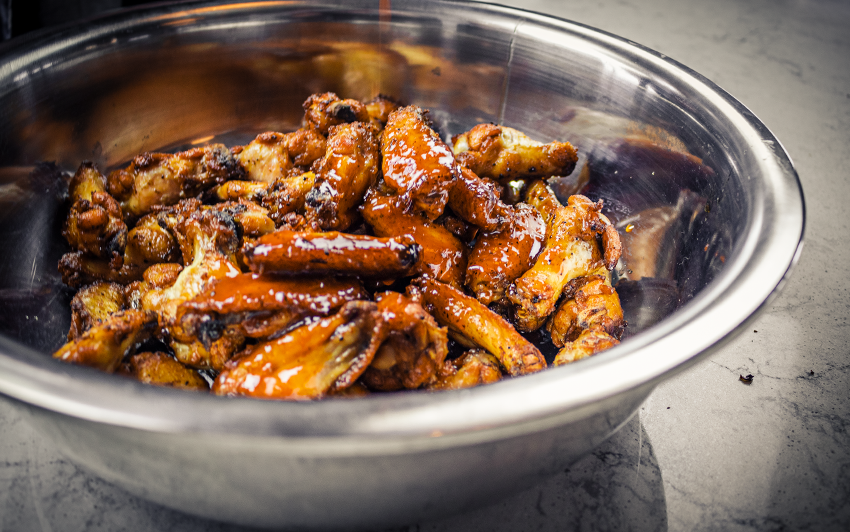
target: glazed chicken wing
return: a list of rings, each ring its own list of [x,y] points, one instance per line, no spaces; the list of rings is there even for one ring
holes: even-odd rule
[[[572,279],[590,274],[601,267],[612,269],[619,257],[619,242],[616,230],[600,213],[602,202],[595,203],[583,196],[575,195],[569,198],[567,205],[559,209],[551,224],[543,251],[539,254],[533,266],[511,285],[508,292],[508,298],[514,306],[516,323],[519,330],[530,331],[538,329],[552,312],[566,284]],[[609,235],[609,226],[613,233],[605,247],[605,258],[597,242],[597,234]]]
[[[509,374],[514,376],[535,372],[545,368],[547,363],[539,350],[515,330],[511,324],[475,299],[448,285],[427,277],[420,277],[412,282],[408,290],[413,297],[419,299],[421,303],[436,319],[441,324],[448,327],[451,335],[456,338],[460,336],[464,344],[471,343],[486,350],[495,356]]]
[[[321,397],[335,390],[346,388],[355,382],[371,361],[385,336],[385,328],[376,304],[371,302],[356,301],[347,303],[337,314],[302,326],[278,338],[261,343],[247,349],[236,359],[229,361],[214,383],[213,392],[220,395],[245,395],[259,398],[301,400]]]
[[[504,182],[519,178],[562,176],[570,174],[574,168],[577,160],[576,150],[569,143],[556,141],[546,144],[532,140],[523,133],[512,128],[490,124],[479,124],[467,132],[456,136],[452,140],[454,153],[459,164],[467,167],[480,176],[494,179]]]
[[[229,326],[237,326],[245,336],[259,338],[271,335],[305,316],[324,316],[336,311],[348,301],[368,299],[368,295],[359,281],[352,279],[324,279],[304,277],[293,278],[254,274],[242,274],[232,277],[225,277],[209,285],[204,291],[192,299],[180,305],[176,315],[176,321],[185,334],[199,338],[214,336]]]
[[[217,144],[196,148],[174,154],[154,153],[145,153],[136,157],[127,168],[112,171],[107,178],[108,192],[121,203],[125,217],[135,218],[151,212],[155,205],[174,205],[182,199],[194,196],[206,189],[229,180],[242,178],[243,172],[228,148],[222,145]]]
[[[433,130],[427,117],[427,112],[416,106],[407,106],[391,113],[381,141],[381,151],[383,158],[382,168],[384,181],[402,200],[406,207],[432,221],[442,214],[448,199],[453,182],[460,172],[451,150]]]
[[[390,279],[411,274],[415,271],[421,248],[410,235],[383,238],[334,232],[320,233],[306,233],[281,230],[259,238],[253,245],[247,246],[243,251],[246,262],[252,271],[259,273],[268,272],[287,274],[338,274]]]
[[[438,224],[430,222],[421,215],[406,213],[398,197],[381,195],[373,189],[368,193],[362,209],[363,217],[377,236],[388,237],[402,235],[411,235],[420,248],[420,259],[416,266],[415,273],[428,274],[439,280],[457,287],[462,286],[467,263],[467,253],[465,245],[451,232]]]
[[[307,215],[316,220],[323,230],[345,231],[359,218],[358,208],[366,192],[376,181],[381,169],[380,145],[378,139],[378,131],[370,125],[357,122],[332,127],[329,134],[326,153],[317,166],[315,184],[306,197]]]
[[[394,292],[385,292],[376,296],[377,304],[388,331],[388,337],[381,345],[372,362],[360,379],[371,389],[385,391],[405,389],[416,389],[436,380],[443,365],[448,351],[446,329],[439,326],[432,316],[425,311],[420,305],[404,295]]]

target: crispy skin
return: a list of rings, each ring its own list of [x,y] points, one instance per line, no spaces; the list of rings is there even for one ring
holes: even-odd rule
[[[600,216],[601,202],[595,203],[583,196],[576,195],[569,197],[568,204],[560,209],[551,224],[543,251],[538,256],[533,266],[511,285],[508,291],[508,298],[514,306],[516,327],[522,331],[530,331],[538,329],[553,311],[564,287],[572,279],[590,274],[595,270],[606,265],[607,260],[603,262],[602,253],[596,241],[596,235],[604,232],[607,220]]]
[[[108,261],[88,256],[81,252],[71,252],[63,255],[60,259],[58,267],[63,283],[73,288],[78,288],[99,281],[114,282],[124,284],[140,280],[143,272],[143,268],[133,265],[124,265],[118,269],[114,269]]]
[[[438,323],[448,327],[453,338],[459,336],[467,340],[466,344],[471,343],[486,350],[495,356],[509,374],[513,376],[536,372],[546,367],[546,361],[538,349],[518,333],[511,324],[475,299],[448,285],[427,277],[420,277],[412,282],[407,291],[418,300],[435,317]]]
[[[177,262],[181,258],[179,246],[174,236],[168,228],[160,225],[157,213],[151,213],[141,218],[130,231],[124,260],[125,264],[137,266],[145,268],[153,264]]]
[[[448,204],[451,210],[461,219],[486,231],[493,231],[497,229],[506,215],[507,207],[500,199],[500,193],[496,184],[489,180],[480,178],[467,168],[461,167],[460,175],[454,182],[450,191]]]
[[[490,124],[479,124],[467,132],[453,137],[453,151],[459,164],[467,167],[481,177],[487,177],[504,182],[519,178],[561,176],[570,175],[577,161],[576,151],[569,143],[555,141],[545,144],[532,140],[523,133],[512,128]]]
[[[323,135],[327,136],[332,127],[341,124],[355,122],[370,122],[370,115],[366,105],[357,100],[350,99],[342,100],[334,93],[313,94],[302,104],[305,111],[303,122],[305,128],[312,129]]]
[[[71,324],[67,339],[71,341],[79,337],[92,326],[106,320],[109,316],[126,308],[126,302],[123,287],[119,284],[107,282],[97,282],[84,288],[77,292],[71,302]]]
[[[278,226],[285,224],[287,215],[295,213],[304,209],[306,197],[315,184],[316,176],[313,171],[303,173],[276,180],[261,201],[263,207],[267,208],[270,216]]]
[[[414,273],[420,254],[420,246],[408,235],[386,238],[332,232],[322,233],[304,233],[283,230],[260,237],[254,245],[244,248],[243,254],[250,269],[257,273],[272,272],[286,274],[338,274],[390,279]]]
[[[66,344],[54,353],[53,357],[64,361],[93,367],[108,372],[113,372],[118,367],[125,355],[141,343],[150,338],[156,327],[157,317],[155,313],[135,310],[127,310],[112,314],[102,322],[95,324],[81,336]]]
[[[300,129],[294,132],[286,134],[275,132],[266,132],[259,135],[249,144],[236,150],[236,160],[244,172],[246,179],[256,182],[271,183],[292,175],[299,175],[316,160],[323,156],[326,149],[326,140],[324,136],[311,129]]]
[[[437,379],[448,351],[447,342],[447,330],[439,326],[432,316],[425,311],[420,305],[404,295],[394,292],[384,292],[376,297],[381,316],[388,328],[389,336],[381,345],[372,362],[360,378],[372,390],[390,391],[404,389],[416,389]]]
[[[494,356],[484,350],[474,349],[465,353],[461,356],[445,364],[449,368],[441,374],[438,379],[428,385],[427,388],[433,390],[444,390],[469,388],[500,381],[503,376],[499,362]]]
[[[347,303],[337,314],[300,327],[278,338],[252,346],[228,364],[213,384],[213,392],[220,395],[242,395],[270,399],[302,400],[319,398],[330,392],[348,387],[355,382],[371,361],[386,333],[376,303],[356,301]]]
[[[124,250],[126,245],[128,229],[123,219],[122,209],[115,199],[97,185],[101,183],[105,184],[105,180],[99,173],[92,163],[83,163],[72,180],[70,195],[74,200],[63,228],[62,234],[71,247],[97,258],[110,261],[113,268],[121,268]],[[81,173],[90,177],[80,177]]]
[[[271,335],[286,326],[306,316],[325,316],[336,311],[349,301],[368,299],[368,295],[358,280],[349,279],[287,278],[258,274],[242,274],[232,277],[225,277],[210,285],[194,298],[180,305],[175,319],[186,334],[198,338],[212,334],[219,334],[226,326],[236,326],[244,336],[257,338]]]
[[[208,346],[182,333],[176,320],[177,309],[181,303],[193,298],[204,290],[207,285],[219,279],[241,273],[237,267],[235,255],[238,244],[238,226],[231,216],[224,212],[211,209],[203,209],[176,215],[175,234],[180,244],[185,266],[172,286],[151,289],[142,298],[142,308],[158,313],[161,327],[169,333],[171,346],[180,362],[193,367],[204,369],[208,368],[220,370],[233,353],[244,343],[244,337],[234,330],[227,329]]]
[[[509,285],[529,269],[543,246],[545,234],[545,225],[538,211],[524,203],[509,207],[505,205],[505,216],[497,230],[480,233],[470,255],[465,284],[483,304],[488,305],[502,299]]]
[[[107,178],[108,192],[120,202],[126,219],[138,217],[151,212],[155,205],[174,205],[182,199],[194,196],[207,189],[231,179],[242,178],[243,172],[230,151],[220,143],[173,154],[155,153],[145,153],[136,157],[127,168],[112,171]]]
[[[604,331],[599,329],[585,329],[575,341],[569,342],[560,350],[553,361],[553,365],[557,366],[566,364],[584,358],[591,356],[619,344],[618,340]]]
[[[467,264],[466,246],[447,229],[418,215],[406,213],[397,196],[384,196],[373,190],[368,193],[362,209],[363,216],[376,235],[384,237],[403,235],[411,235],[421,248],[420,254],[421,258],[416,267],[416,273],[429,274],[439,280],[457,287],[462,286]]]
[[[275,223],[269,216],[269,212],[267,209],[247,200],[240,200],[237,202],[226,202],[219,204],[212,208],[215,211],[227,213],[234,219],[241,229],[241,235],[249,237],[256,237],[273,232],[275,229]]]
[[[237,201],[243,199],[251,201],[260,201],[265,194],[271,187],[270,183],[259,181],[234,180],[223,183],[214,189],[214,195],[217,200],[222,201]]]
[[[383,176],[386,183],[402,200],[406,207],[432,221],[442,214],[449,197],[449,193],[454,181],[460,172],[450,149],[432,129],[426,116],[427,112],[416,106],[407,106],[391,113],[381,141],[381,151],[383,158]]]
[[[367,190],[375,184],[381,168],[380,146],[378,141],[379,131],[370,125],[358,122],[331,127],[327,143],[327,151],[317,166],[315,184],[306,197],[307,215],[316,220],[323,230],[345,231],[359,218],[358,208]]]
[[[131,356],[126,365],[126,373],[144,383],[161,386],[203,391],[209,390],[209,385],[198,372],[186,367],[165,352],[145,352]]]
[[[563,347],[567,342],[575,341],[585,329],[600,329],[616,339],[620,338],[626,324],[617,292],[611,287],[608,276],[592,275],[572,280],[565,291],[566,300],[560,305],[547,324],[547,329],[550,333],[554,344],[558,347]],[[572,298],[567,292],[573,292]]]

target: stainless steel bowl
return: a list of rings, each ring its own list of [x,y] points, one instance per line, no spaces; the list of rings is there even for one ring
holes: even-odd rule
[[[802,189],[789,159],[776,138],[744,106],[702,76],[655,52],[601,31],[543,15],[485,4],[394,1],[386,12],[375,2],[183,3],[123,12],[12,42],[0,49],[0,239],[5,253],[0,264],[0,391],[32,414],[32,422],[58,443],[72,460],[133,493],[192,514],[242,524],[306,529],[383,526],[411,522],[465,509],[530,485],[587,453],[629,419],[658,382],[713,351],[745,326],[773,298],[800,252],[804,220]],[[678,207],[675,223],[631,252],[649,265],[651,277],[622,284],[631,335],[621,346],[578,363],[472,390],[432,393],[404,393],[299,404],[223,398],[152,387],[53,360],[49,354],[62,343],[69,324],[69,293],[59,281],[55,263],[65,248],[59,233],[64,205],[56,168],[72,170],[84,159],[94,159],[103,167],[120,164],[139,152],[187,146],[211,138],[238,143],[263,130],[296,128],[302,102],[310,92],[332,90],[346,97],[369,98],[380,92],[427,107],[444,137],[486,120],[511,125],[543,140],[569,138],[579,145],[590,194],[601,197],[621,225],[651,206]],[[697,173],[678,156],[650,159],[621,148],[637,135],[701,159]]]

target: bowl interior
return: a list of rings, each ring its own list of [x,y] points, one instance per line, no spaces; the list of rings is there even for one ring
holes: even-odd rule
[[[369,99],[381,93],[429,109],[436,128],[446,139],[484,121],[517,127],[537,140],[570,140],[581,156],[575,173],[552,183],[562,197],[579,190],[606,203],[605,211],[621,231],[629,252],[617,274],[631,340],[586,366],[586,370],[606,366],[613,379],[596,391],[608,395],[660,376],[714,346],[751,316],[775,290],[797,256],[803,223],[802,194],[789,160],[770,132],[741,105],[700,76],[659,55],[612,36],[575,24],[511,9],[477,4],[442,2],[427,5],[394,1],[390,11],[363,2],[235,4],[181,4],[106,16],[84,26],[67,27],[51,35],[40,34],[2,49],[0,89],[0,242],[7,252],[0,262],[0,328],[3,358],[39,368],[43,387],[51,374],[69,375],[106,390],[116,386],[112,378],[51,362],[48,355],[63,343],[69,324],[70,292],[62,286],[55,264],[66,248],[59,231],[66,211],[63,172],[73,172],[82,160],[94,160],[103,170],[122,165],[139,152],[171,150],[214,141],[236,146],[267,130],[289,131],[299,127],[302,103],[310,93],[332,91],[346,98]],[[622,380],[611,368],[643,353],[650,369]],[[541,379],[577,379],[582,368],[559,368],[553,377],[528,377],[529,385],[505,384],[517,393]],[[681,335],[707,326],[711,331],[688,343]],[[554,410],[578,399],[567,394],[552,403]],[[670,344],[647,355],[663,339]]]

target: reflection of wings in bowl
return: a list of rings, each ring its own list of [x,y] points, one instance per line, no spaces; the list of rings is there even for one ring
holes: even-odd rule
[[[32,421],[79,463],[132,492],[184,511],[245,524],[297,527],[384,526],[428,518],[480,503],[526,486],[589,451],[625,422],[659,381],[724,342],[770,299],[796,258],[803,225],[803,203],[795,172],[777,140],[745,108],[701,76],[638,46],[582,26],[526,12],[477,4],[429,3],[427,8],[394,2],[392,17],[349,2],[340,4],[258,3],[210,6],[180,4],[112,15],[66,31],[64,39],[39,34],[4,49],[0,74],[0,184],[9,195],[0,198],[0,244],[10,252],[3,259],[0,353],[0,392],[31,405]],[[298,124],[301,102],[318,89],[367,100],[381,91],[429,109],[443,139],[490,121],[516,128],[538,139],[566,139],[578,146],[578,182],[562,181],[562,192],[576,186],[605,201],[624,238],[635,240],[622,273],[627,319],[645,329],[616,348],[586,361],[468,391],[388,396],[294,405],[212,397],[151,388],[53,361],[48,355],[69,328],[68,295],[59,287],[55,263],[65,250],[57,229],[65,214],[49,171],[32,175],[13,169],[51,160],[66,170],[89,158],[104,168],[125,165],[139,151],[189,147],[194,141],[241,145],[263,130],[292,131]]]

